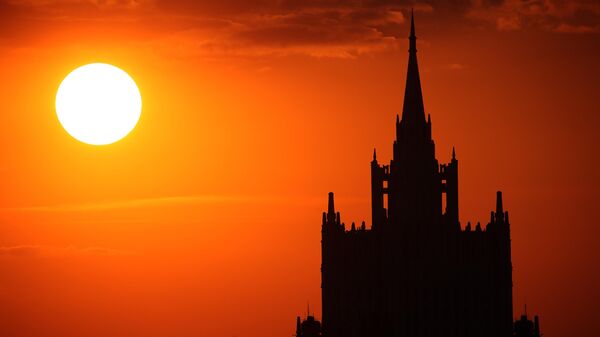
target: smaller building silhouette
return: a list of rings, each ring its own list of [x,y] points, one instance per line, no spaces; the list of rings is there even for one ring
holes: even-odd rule
[[[528,318],[527,313],[524,313],[519,320],[515,321],[514,326],[514,337],[541,337],[539,321],[539,317],[536,315],[534,316],[534,320],[532,321]]]
[[[318,337],[322,336],[321,331],[321,325],[320,321],[316,320],[314,316],[307,314],[306,319],[302,320],[300,316],[297,317],[296,328],[296,332],[295,337]]]

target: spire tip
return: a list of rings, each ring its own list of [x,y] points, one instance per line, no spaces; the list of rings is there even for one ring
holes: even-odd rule
[[[414,18],[414,10],[415,9],[411,8],[411,28],[410,37],[415,37],[415,33]]]

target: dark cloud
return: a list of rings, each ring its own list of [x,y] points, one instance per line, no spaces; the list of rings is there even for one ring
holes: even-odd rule
[[[549,31],[568,32],[585,32],[589,33],[598,32],[600,17],[600,4],[596,1],[577,0],[573,1],[539,0],[506,0],[502,1],[474,1],[472,6],[468,10],[466,14],[467,18],[487,22],[494,26],[500,31],[530,29],[537,29]],[[570,30],[566,27],[575,28]]]
[[[137,28],[154,26],[154,44],[176,41],[201,54],[214,52],[253,55],[299,53],[321,56],[347,57],[397,47],[406,36],[406,17],[412,7],[425,19],[448,23],[455,22],[483,24],[500,31],[516,31],[524,29],[537,29],[555,32],[597,33],[599,29],[600,5],[597,1],[521,0],[463,0],[443,1],[439,0],[419,1],[395,0],[234,0],[212,1],[122,0],[52,0],[34,1],[0,0],[0,32],[0,37],[10,38],[44,25],[50,27],[52,22],[77,22],[95,20],[98,24],[129,23]],[[46,34],[48,29],[38,29],[37,34]]]

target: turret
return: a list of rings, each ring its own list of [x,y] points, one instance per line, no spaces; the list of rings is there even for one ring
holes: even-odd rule
[[[502,193],[501,191],[497,191],[496,207],[495,216],[495,221],[498,223],[503,223],[504,221],[504,214],[502,198]]]
[[[432,129],[431,116],[429,113],[427,116],[427,139],[432,139]]]
[[[459,216],[458,193],[458,161],[456,158],[456,152],[454,146],[452,149],[452,160],[446,165],[442,165],[442,177],[445,181],[446,204],[445,217],[450,229],[459,229]]]
[[[383,222],[385,218],[384,201],[384,181],[386,178],[385,168],[378,165],[376,149],[374,149],[373,154],[373,159],[371,163],[371,192],[372,196],[371,200],[372,212],[372,228],[374,229],[378,227]]]
[[[503,317],[513,317],[512,298],[512,265],[511,250],[510,229],[503,206],[502,192],[497,190],[496,199],[496,207],[495,212],[491,212],[491,222],[489,226],[493,238],[494,252],[493,262],[497,267],[495,268],[496,272],[495,278],[497,283],[501,285],[507,291],[504,293],[499,293],[497,299],[500,304],[501,312]],[[504,333],[509,333],[508,329]]]
[[[327,212],[323,212],[322,225],[322,231],[324,234],[333,232],[342,231],[341,226],[340,213],[335,210],[334,200],[334,196],[333,192],[329,192],[328,197],[328,205]]]
[[[334,204],[334,194],[333,192],[329,192],[328,197],[328,213],[327,211],[328,216],[328,220],[331,222],[335,222],[335,216],[336,216]]]
[[[336,301],[334,296],[330,292],[330,286],[335,279],[335,275],[339,275],[339,266],[338,262],[340,257],[340,240],[343,239],[344,231],[343,225],[341,224],[340,213],[335,211],[334,196],[333,192],[329,192],[328,197],[328,203],[327,212],[323,212],[323,220],[321,246],[321,273],[322,283],[321,282],[322,291],[323,320],[327,320],[328,316],[333,312],[334,305]],[[301,329],[300,334],[296,333],[298,337],[319,336],[317,335],[311,335],[307,330],[306,324],[312,324],[307,322],[312,316],[308,316],[301,324]]]

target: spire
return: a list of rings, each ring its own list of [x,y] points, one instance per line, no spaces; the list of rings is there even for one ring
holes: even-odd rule
[[[376,148],[374,148],[373,155],[373,161],[375,162],[377,161]]]
[[[425,115],[419,72],[418,68],[415,30],[413,13],[411,11],[411,30],[409,38],[409,57],[405,91],[402,115],[402,120],[405,128],[407,127],[412,130],[408,132],[410,133],[416,132],[418,135],[421,131],[422,127],[422,123],[425,123]]]
[[[456,160],[455,148],[453,145],[452,154],[452,160]]]

